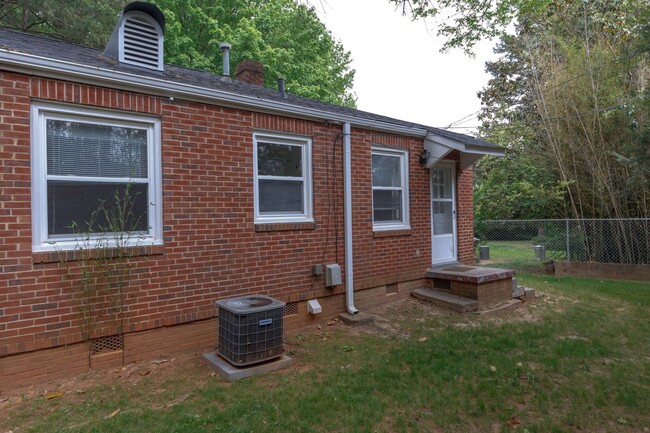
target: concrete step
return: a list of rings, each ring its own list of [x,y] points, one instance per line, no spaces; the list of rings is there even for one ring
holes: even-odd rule
[[[479,307],[478,301],[471,299],[451,294],[447,292],[436,290],[429,288],[421,288],[412,291],[411,295],[419,299],[431,302],[435,305],[461,312],[466,312],[477,311]]]

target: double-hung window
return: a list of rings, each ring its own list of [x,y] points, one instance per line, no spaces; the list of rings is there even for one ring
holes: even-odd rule
[[[382,230],[409,229],[408,189],[408,154],[406,150],[378,147],[372,147],[372,182],[373,204],[373,230]]]
[[[310,138],[288,136],[266,133],[254,133],[255,219],[255,223],[292,222],[313,222],[311,184],[311,142]]]
[[[32,190],[33,251],[93,247],[92,238],[105,239],[108,246],[114,245],[120,240],[128,245],[149,245],[162,243],[162,202],[160,148],[161,140],[160,121],[152,117],[55,104],[37,102],[32,105]]]

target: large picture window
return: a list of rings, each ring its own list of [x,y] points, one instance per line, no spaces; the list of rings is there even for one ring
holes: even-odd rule
[[[373,230],[409,229],[408,200],[408,152],[400,150],[376,147],[372,149],[372,179],[373,201]]]
[[[38,251],[78,248],[81,239],[105,236],[110,245],[111,239],[117,239],[116,234],[128,232],[128,239],[139,244],[151,244],[162,243],[161,213],[160,124],[156,118],[115,113],[106,111],[35,102],[32,107],[32,174],[33,250]]]
[[[255,222],[292,222],[313,221],[311,205],[311,139],[270,134],[255,133],[254,138],[255,210]]]

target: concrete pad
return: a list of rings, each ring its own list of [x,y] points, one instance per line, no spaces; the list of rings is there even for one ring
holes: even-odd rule
[[[346,312],[338,315],[340,321],[345,324],[354,326],[355,325],[360,325],[372,323],[374,319],[374,317],[366,313],[360,312],[356,314],[352,315]]]
[[[216,351],[214,351],[203,354],[204,360],[221,376],[225,379],[230,382],[253,376],[259,375],[271,372],[290,367],[292,364],[292,359],[284,354],[277,358],[265,362],[244,367],[236,367],[218,355]]]
[[[517,287],[513,289],[513,298],[518,298],[525,295],[525,291],[523,286],[517,286]]]
[[[483,309],[479,311],[480,316],[481,315],[496,312],[509,309],[517,306],[523,303],[522,302],[522,301],[518,299],[513,299],[497,306],[486,309]]]
[[[533,288],[524,287],[524,292],[526,299],[530,300],[535,299],[535,289]]]
[[[436,305],[443,307],[452,309],[459,312],[469,312],[478,310],[479,306],[478,301],[441,291],[428,288],[422,288],[411,291],[411,295],[419,299],[431,302]]]

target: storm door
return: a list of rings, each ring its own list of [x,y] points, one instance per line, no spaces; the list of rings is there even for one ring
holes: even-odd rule
[[[432,264],[439,264],[457,261],[456,232],[455,174],[454,164],[439,163],[431,168],[431,205],[432,227]]]

